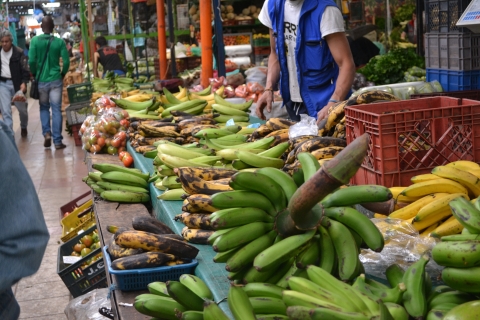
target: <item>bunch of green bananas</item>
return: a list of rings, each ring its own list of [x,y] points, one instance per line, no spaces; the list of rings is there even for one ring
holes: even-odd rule
[[[91,172],[82,180],[88,185],[105,200],[109,201],[125,203],[139,203],[148,202],[150,198],[148,187],[149,174],[141,172],[140,170],[132,168],[127,168],[123,166],[107,163],[97,163],[92,165],[92,168],[99,171]]]
[[[213,294],[205,283],[199,278],[193,275],[187,274],[180,275],[179,281],[153,282],[148,285],[148,289],[150,293],[138,295],[135,299],[134,308],[141,313],[159,319],[176,319],[195,320],[212,319],[220,320],[223,319],[212,315],[216,314],[224,314],[218,306],[213,302]],[[208,306],[213,303],[215,306]]]

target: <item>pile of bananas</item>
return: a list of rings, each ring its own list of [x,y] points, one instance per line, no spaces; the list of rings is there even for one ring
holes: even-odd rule
[[[345,121],[346,123],[345,114],[345,107],[348,106],[365,104],[383,101],[399,101],[400,99],[394,95],[384,91],[376,90],[374,91],[364,92],[355,97],[352,97],[347,100],[339,102],[331,106],[328,111],[328,117],[323,120],[319,123],[319,127],[318,136],[330,136],[345,139],[346,132]]]
[[[112,79],[104,78],[106,79],[95,78],[92,80],[92,84],[94,91],[102,94],[104,93],[127,92],[135,89],[133,85],[134,81],[132,78],[124,77],[116,77]]]
[[[148,217],[135,217],[132,222],[133,229],[121,228],[114,226],[107,226],[107,230],[113,234],[112,238],[107,249],[112,261],[111,268],[118,270],[125,270],[149,268],[182,264],[187,263],[196,257],[198,249],[185,242],[181,236],[175,234],[170,228],[154,218]]]
[[[425,174],[416,176],[411,179],[413,184],[408,187],[395,187],[390,189],[392,192],[396,201],[396,210],[388,216],[391,218],[401,219],[410,221],[415,229],[422,233],[425,233],[437,238],[462,232],[464,227],[463,220],[455,216],[455,210],[463,210],[470,213],[473,207],[469,201],[475,202],[480,193],[480,166],[474,162],[461,160],[442,166],[438,166],[433,169],[431,174]],[[472,213],[471,217],[476,216]]]
[[[280,118],[271,118],[266,121],[266,123],[261,125],[253,132],[249,138],[249,141],[255,141],[262,138],[271,137],[275,137],[274,145],[279,144],[283,142],[289,141],[289,128],[296,123],[292,121]]]
[[[114,202],[127,203],[144,203],[150,201],[149,186],[148,186],[150,175],[133,168],[127,168],[123,166],[107,163],[92,164],[93,169],[98,170],[98,171],[91,172],[82,180],[105,200]]]

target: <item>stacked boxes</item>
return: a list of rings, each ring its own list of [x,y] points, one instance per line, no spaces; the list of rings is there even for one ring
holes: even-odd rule
[[[440,82],[445,91],[471,90],[480,88],[480,35],[476,34],[465,28],[458,28],[456,24],[461,15],[467,7],[471,0],[425,0],[426,23],[425,46],[425,54],[427,73],[427,81],[431,81],[436,80]]]

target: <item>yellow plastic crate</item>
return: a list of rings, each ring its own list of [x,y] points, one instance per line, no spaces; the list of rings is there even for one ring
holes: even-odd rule
[[[71,239],[77,235],[80,230],[86,230],[95,223],[93,207],[93,198],[76,209],[69,215],[61,220],[62,230],[62,234],[61,241],[65,242]]]

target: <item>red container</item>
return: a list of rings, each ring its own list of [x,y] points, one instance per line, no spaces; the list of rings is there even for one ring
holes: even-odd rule
[[[365,184],[376,184],[388,187],[399,186],[407,186],[411,184],[410,180],[413,176],[430,172],[434,167],[458,160],[468,160],[476,162],[480,160],[480,101],[446,97],[433,97],[403,101],[352,106],[345,108],[346,120],[346,135],[348,144],[364,133],[369,133],[370,141],[366,157],[361,167],[351,181],[352,184],[360,185]]]
[[[70,212],[80,207],[93,197],[92,196],[91,190],[87,192],[72,200],[66,204],[60,207],[59,212],[60,222],[63,218],[65,213]]]
[[[480,102],[480,90],[466,90],[462,91],[452,91],[444,92],[430,93],[418,94],[414,94],[410,96],[410,99],[414,99],[430,97],[439,96],[445,96],[459,98],[469,99],[474,100],[479,100]]]
[[[82,124],[73,124],[71,127],[75,143],[75,146],[82,146],[82,142],[81,137],[79,131],[81,127]]]

